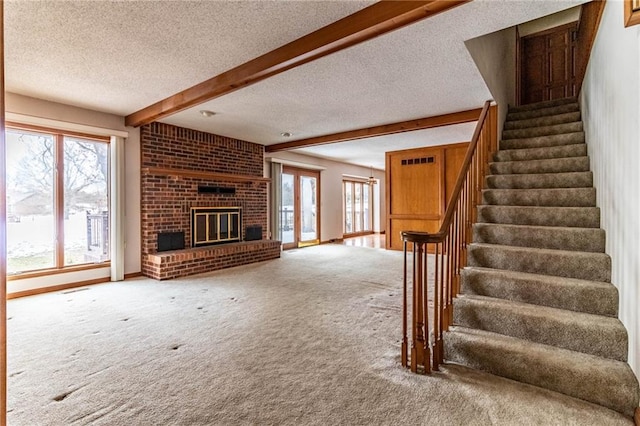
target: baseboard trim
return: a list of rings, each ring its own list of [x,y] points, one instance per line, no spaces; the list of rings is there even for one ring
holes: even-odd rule
[[[142,277],[144,276],[141,271],[137,272],[124,274],[125,281],[127,279]]]
[[[29,296],[46,293],[70,289],[91,285],[96,284],[104,283],[110,281],[108,277],[100,278],[76,282],[53,286],[44,287],[22,291],[10,293],[7,294],[7,299],[12,299]]]
[[[325,241],[321,241],[320,244],[330,244],[335,243],[340,244],[343,242],[343,238],[334,238],[336,239],[332,239]]]

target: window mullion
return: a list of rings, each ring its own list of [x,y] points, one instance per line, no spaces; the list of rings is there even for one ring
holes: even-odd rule
[[[361,205],[360,212],[361,220],[360,218],[361,224],[361,232],[366,232],[364,220],[365,222],[365,216],[364,211],[365,213],[364,204],[364,198],[365,184],[361,182],[361,195],[362,193],[361,200]]]
[[[347,199],[346,188],[347,182],[343,180],[342,184],[343,188],[342,187],[343,197],[343,234],[347,233],[347,216],[346,218],[347,212]]]
[[[360,207],[360,213],[361,232],[365,232],[364,219],[364,195],[365,197],[364,191],[365,187],[363,183],[360,183],[361,188],[361,192]]]
[[[55,159],[56,164],[55,169],[55,174],[54,197],[55,213],[56,241],[55,250],[56,268],[64,268],[64,136],[61,134],[55,134]]]
[[[356,195],[355,183],[352,182],[351,185],[352,190],[351,205],[351,220],[352,226],[351,233],[355,233],[356,231],[356,223],[355,219],[356,217],[355,200],[356,198],[355,193]]]

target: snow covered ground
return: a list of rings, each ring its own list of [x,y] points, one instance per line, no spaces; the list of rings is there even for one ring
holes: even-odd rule
[[[54,219],[52,215],[31,215],[20,217],[20,222],[7,222],[7,265],[9,273],[54,267],[55,237]],[[64,220],[65,238],[65,264],[69,265],[81,263],[86,263],[85,257],[87,253],[87,233],[86,214],[83,212],[70,215],[68,220]]]

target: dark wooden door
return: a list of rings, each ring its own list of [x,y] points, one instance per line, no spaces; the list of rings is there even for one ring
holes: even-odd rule
[[[577,28],[576,22],[524,37],[520,41],[521,52],[520,56],[521,60],[520,68],[521,72],[521,92],[520,103],[524,104],[573,96],[576,94],[575,69],[575,35]]]

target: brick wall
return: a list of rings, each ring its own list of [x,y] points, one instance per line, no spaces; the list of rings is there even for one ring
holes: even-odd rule
[[[190,207],[242,207],[242,229],[250,225],[261,225],[265,239],[267,226],[267,183],[259,181],[241,182],[209,179],[145,172],[146,168],[174,169],[203,172],[234,174],[262,178],[264,147],[257,144],[161,123],[152,123],[141,128],[141,160],[142,164],[141,195],[142,271],[147,276],[158,276],[157,270],[152,271],[148,256],[157,253],[157,233],[163,232],[185,231],[185,247],[191,247],[190,224]],[[235,188],[235,194],[198,194],[198,185]],[[205,272],[207,268],[201,269],[190,270],[190,273]]]

